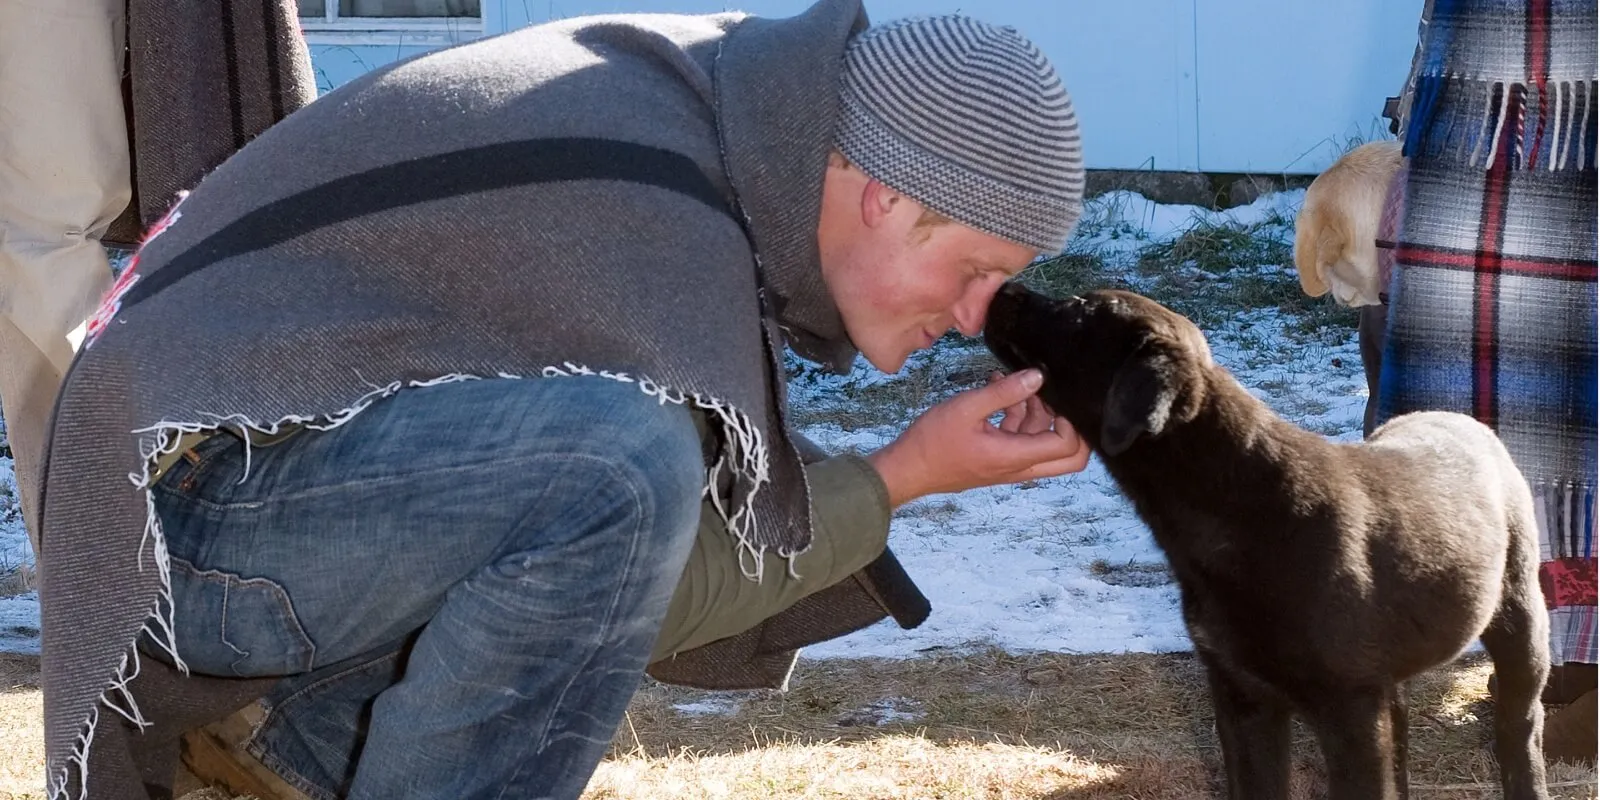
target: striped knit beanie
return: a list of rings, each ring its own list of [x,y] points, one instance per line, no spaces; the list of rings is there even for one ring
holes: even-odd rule
[[[842,154],[870,176],[946,217],[990,234],[1051,254],[1061,250],[1081,212],[1084,176],[1078,126],[1069,97],[1052,65],[1036,46],[1012,28],[993,26],[967,17],[950,15],[899,20],[864,30],[847,46],[840,92],[841,108],[835,143]]]

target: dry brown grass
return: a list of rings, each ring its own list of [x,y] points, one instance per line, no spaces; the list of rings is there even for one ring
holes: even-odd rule
[[[738,712],[727,716],[684,716],[672,705],[706,699],[707,694],[654,684],[643,690],[584,798],[910,798],[1066,800],[1170,800],[1213,795],[1219,754],[1201,671],[1189,655],[1012,655],[996,652],[915,660],[801,662],[789,693],[738,694]],[[1412,796],[1422,798],[1483,798],[1499,796],[1489,745],[1488,663],[1478,656],[1422,676],[1412,687]],[[1295,798],[1322,797],[1323,767],[1306,729],[1296,726]],[[1594,770],[1562,764],[1551,768],[1552,798],[1596,798]],[[920,719],[865,725],[863,710],[890,698],[899,709],[920,709]]]
[[[44,761],[42,710],[37,657],[0,654],[0,800],[31,800],[42,797]]]
[[[718,798],[984,800],[1175,800],[1213,796],[1219,754],[1200,670],[1188,655],[1014,655],[993,651],[904,661],[865,660],[801,662],[789,693],[753,692],[716,695],[654,684],[642,688],[584,798],[590,800]],[[1494,764],[1487,750],[1491,709],[1484,691],[1490,667],[1482,657],[1469,657],[1419,678],[1411,687],[1412,796],[1424,800],[1498,798]],[[0,800],[35,800],[42,766],[36,658],[0,657]],[[1321,798],[1322,765],[1305,729],[1296,728],[1295,799]],[[1595,770],[1562,764],[1550,769],[1553,799],[1597,798]],[[724,716],[686,716],[673,705],[704,700],[724,701],[738,709]],[[879,725],[871,709],[889,706],[919,716]]]

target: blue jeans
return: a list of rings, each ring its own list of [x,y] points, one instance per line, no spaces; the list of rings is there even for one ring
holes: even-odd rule
[[[306,430],[246,455],[241,439],[223,434],[206,440],[158,481],[155,499],[170,549],[178,651],[194,672],[220,676],[287,676],[268,700],[270,716],[252,745],[266,763],[311,795],[363,798],[577,798],[603,755],[639,681],[695,534],[705,470],[701,444],[687,410],[646,396],[636,385],[595,377],[473,381],[400,391],[331,431]]]

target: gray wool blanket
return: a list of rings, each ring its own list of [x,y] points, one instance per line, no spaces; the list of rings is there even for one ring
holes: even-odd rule
[[[772,21],[739,15],[584,18],[525,29],[376,70],[298,111],[257,138],[203,180],[163,221],[99,312],[61,393],[44,489],[41,564],[46,745],[50,796],[139,797],[163,779],[139,753],[143,741],[168,742],[186,725],[224,714],[265,690],[251,683],[182,678],[147,657],[142,665],[135,641],[181,668],[182,653],[172,652],[164,541],[147,487],[150,462],[186,431],[226,427],[270,431],[287,422],[332,427],[406,387],[454,380],[527,378],[595,372],[634,383],[663,402],[694,403],[720,422],[721,456],[707,474],[734,478],[728,525],[748,552],[802,553],[811,539],[808,499],[800,458],[786,434],[782,347],[842,370],[854,355],[820,274],[815,234],[843,47],[866,22],[858,0],[824,0],[796,18]]]

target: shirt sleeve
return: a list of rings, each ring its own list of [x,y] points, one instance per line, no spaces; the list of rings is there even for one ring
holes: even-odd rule
[[[687,565],[673,596],[652,656],[652,662],[749,630],[807,596],[838,583],[869,564],[886,550],[891,511],[886,487],[875,468],[860,456],[842,455],[805,466],[810,491],[814,534],[811,548],[794,559],[792,575],[788,558],[769,552],[764,556],[761,582],[745,577],[740,567],[740,548],[708,501],[702,508],[701,520]]]

